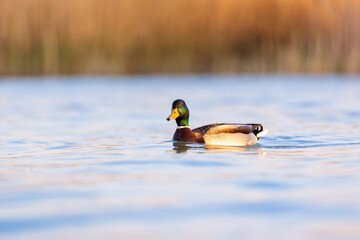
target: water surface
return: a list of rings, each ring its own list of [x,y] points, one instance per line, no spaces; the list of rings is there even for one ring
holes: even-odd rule
[[[1,79],[0,88],[0,239],[270,239],[360,239],[360,82],[357,77],[327,76],[265,76],[160,76],[121,78],[97,77]],[[185,99],[191,112],[190,125],[194,128],[205,124],[219,122],[261,122],[270,133],[252,147],[224,147],[174,143],[170,141],[175,128],[175,122],[166,122],[172,101],[177,98]]]

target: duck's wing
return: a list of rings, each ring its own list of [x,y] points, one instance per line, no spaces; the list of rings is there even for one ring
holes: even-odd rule
[[[224,133],[241,133],[246,134],[253,133],[256,135],[263,130],[263,128],[261,124],[238,124],[219,123],[215,124],[211,124],[196,128],[192,130],[194,133],[199,133],[202,135],[206,134],[209,135]]]

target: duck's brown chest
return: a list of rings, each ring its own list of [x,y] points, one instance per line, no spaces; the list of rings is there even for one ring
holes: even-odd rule
[[[182,127],[184,128],[177,128],[177,129],[174,134],[173,139],[175,141],[193,142],[197,142],[199,143],[203,142],[203,141],[202,137],[198,138],[195,134],[196,133],[193,133],[191,129],[187,127]]]

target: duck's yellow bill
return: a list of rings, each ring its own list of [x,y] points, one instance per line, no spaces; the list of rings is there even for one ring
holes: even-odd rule
[[[170,115],[167,119],[168,121],[176,119],[180,114],[179,113],[177,108],[173,109],[172,108],[172,113]]]

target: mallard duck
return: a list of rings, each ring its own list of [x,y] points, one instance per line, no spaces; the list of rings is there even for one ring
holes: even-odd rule
[[[173,101],[171,113],[167,120],[176,120],[177,128],[173,136],[173,141],[178,141],[200,143],[212,145],[221,145],[244,146],[254,145],[260,137],[264,136],[267,132],[261,124],[236,124],[221,123],[211,124],[196,128],[191,130],[189,126],[189,110],[184,100],[180,99]]]

